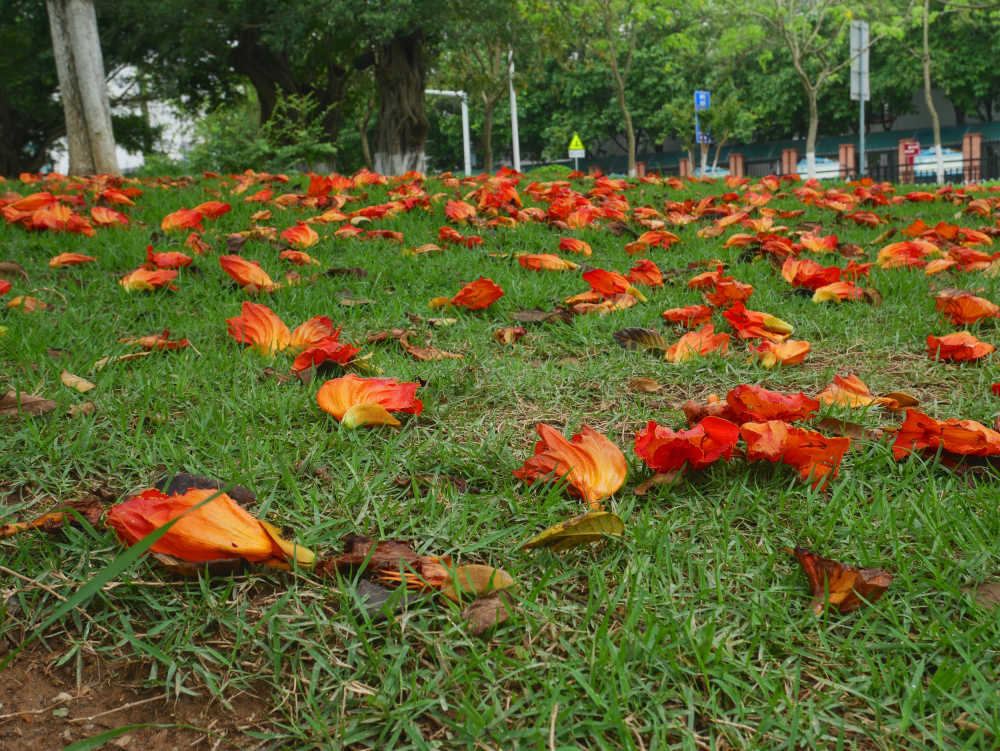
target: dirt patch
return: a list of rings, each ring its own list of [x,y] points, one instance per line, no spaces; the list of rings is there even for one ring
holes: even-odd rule
[[[207,695],[199,697],[185,696],[175,700],[166,698],[162,689],[143,689],[95,658],[85,657],[78,679],[75,660],[64,666],[55,666],[59,653],[26,650],[2,674],[0,681],[0,747],[6,751],[57,751],[74,742],[129,725],[153,724],[166,726],[140,728],[128,731],[107,743],[103,748],[150,751],[170,751],[237,748],[252,751],[270,743],[247,737],[246,732],[266,730],[270,705],[258,697],[242,694],[227,698],[233,710]]]

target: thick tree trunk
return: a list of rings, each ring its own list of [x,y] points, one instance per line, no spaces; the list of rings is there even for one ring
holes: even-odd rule
[[[76,175],[86,175],[102,173],[120,174],[116,153],[95,11],[92,0],[46,0],[61,98],[64,110],[69,148],[69,173]]]
[[[375,149],[375,168],[377,172],[388,175],[399,175],[411,170],[423,172],[426,166],[425,147],[429,124],[424,111],[424,95],[426,66],[422,34],[419,30],[407,36],[398,36],[377,50],[375,74],[379,100],[379,109]]]
[[[483,158],[483,168],[485,173],[489,174],[493,172],[493,154],[492,139],[493,119],[494,111],[498,96],[483,94],[484,101],[483,130],[482,136]]]

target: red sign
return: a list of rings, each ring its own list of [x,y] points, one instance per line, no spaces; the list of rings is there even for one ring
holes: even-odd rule
[[[903,143],[903,154],[907,157],[914,157],[920,154],[920,146],[919,142],[912,141]]]

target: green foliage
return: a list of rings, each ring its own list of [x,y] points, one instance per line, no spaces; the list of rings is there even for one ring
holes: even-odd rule
[[[186,161],[189,171],[239,172],[251,164],[256,169],[266,171],[283,171],[291,169],[311,169],[319,163],[332,161],[336,154],[335,146],[326,141],[322,123],[323,113],[310,95],[280,95],[271,118],[264,125],[259,125],[259,104],[251,90],[243,99],[231,105],[218,108],[200,121],[196,127],[197,145],[188,153]]]

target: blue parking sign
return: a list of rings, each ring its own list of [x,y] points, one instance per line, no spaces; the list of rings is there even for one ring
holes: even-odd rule
[[[695,90],[694,95],[694,102],[695,110],[698,111],[705,110],[710,108],[710,91],[706,90]]]

